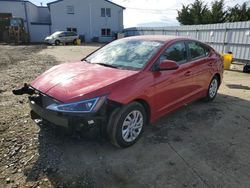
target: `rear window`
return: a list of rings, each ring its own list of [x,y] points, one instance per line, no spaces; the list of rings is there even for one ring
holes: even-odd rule
[[[187,43],[189,50],[191,59],[194,60],[192,59],[197,59],[205,57],[209,55],[210,51],[210,49],[204,45],[200,43],[196,42],[189,42]]]

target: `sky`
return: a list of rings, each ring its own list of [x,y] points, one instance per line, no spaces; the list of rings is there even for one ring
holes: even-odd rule
[[[124,12],[124,28],[147,26],[145,27],[170,26],[175,26],[180,25],[176,19],[177,15],[177,9],[180,10],[182,6],[182,4],[187,5],[193,3],[194,0],[112,0],[112,2],[116,3],[127,8]],[[250,4],[250,0],[225,0],[225,6],[233,6],[237,4],[241,4],[246,1]],[[54,0],[29,0],[35,4],[40,5],[41,1],[45,6],[48,2],[52,2]],[[209,6],[215,0],[204,0]]]

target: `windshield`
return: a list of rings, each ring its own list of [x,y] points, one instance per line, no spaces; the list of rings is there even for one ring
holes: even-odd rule
[[[54,37],[62,33],[63,32],[56,32],[51,35],[53,37]]]
[[[145,40],[137,39],[131,40],[121,39],[123,40],[118,40],[111,43],[105,46],[88,57],[85,60],[90,63],[96,63],[104,65],[109,65],[110,67],[117,68],[122,68],[126,69],[135,70],[142,69],[147,63],[154,54],[162,47],[164,43],[162,42]]]

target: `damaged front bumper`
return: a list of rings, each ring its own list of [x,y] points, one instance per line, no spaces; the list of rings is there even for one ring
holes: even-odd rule
[[[58,126],[68,127],[76,129],[79,129],[83,127],[90,126],[100,125],[106,118],[106,116],[102,114],[86,113],[82,114],[82,113],[75,114],[77,113],[71,113],[57,112],[49,110],[45,108],[38,102],[36,97],[29,97],[29,104],[31,108],[32,112],[39,116],[40,118]]]
[[[93,113],[80,113],[62,112],[54,111],[47,109],[47,106],[57,103],[57,104],[61,104],[61,102],[36,90],[27,84],[25,84],[23,88],[15,90],[13,90],[13,94],[18,95],[28,94],[29,95],[29,103],[31,110],[32,114],[34,114],[37,118],[35,119],[41,119],[49,122],[55,125],[60,126],[67,127],[75,129],[80,129],[83,127],[90,127],[103,124],[107,119],[107,108],[109,101],[106,101],[98,111]]]

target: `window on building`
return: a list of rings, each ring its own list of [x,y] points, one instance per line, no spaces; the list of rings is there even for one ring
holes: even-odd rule
[[[67,28],[67,31],[72,32],[78,33],[77,32],[77,28]]]
[[[101,8],[101,17],[111,17],[111,8]]]
[[[74,6],[67,6],[67,14],[74,14]]]
[[[102,36],[111,36],[111,29],[107,28],[102,28],[101,31]]]
[[[106,15],[107,17],[111,17],[111,9],[110,8],[106,8]]]
[[[106,32],[107,36],[111,36],[111,29],[108,29],[106,30],[107,34]]]
[[[105,8],[101,8],[101,17],[105,17],[106,15],[106,13]]]
[[[106,34],[106,29],[102,29],[101,32],[102,36],[105,36]]]

